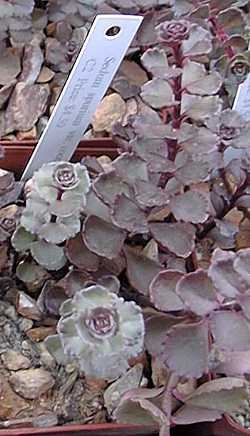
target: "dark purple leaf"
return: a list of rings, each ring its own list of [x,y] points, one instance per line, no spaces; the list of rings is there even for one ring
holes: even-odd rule
[[[176,255],[185,258],[189,256],[193,251],[195,246],[194,242],[195,236],[195,228],[191,224],[187,223],[150,223],[149,228],[153,236],[162,247],[167,249]]]
[[[126,236],[126,232],[96,216],[89,216],[84,223],[84,228],[82,233],[84,241],[89,250],[100,256],[106,257],[112,259],[118,256],[122,249],[124,241]]]
[[[81,234],[78,234],[76,237],[69,240],[66,245],[66,255],[70,262],[79,269],[85,271],[85,270],[90,271],[97,271],[99,264],[99,260],[98,256],[88,249],[84,242]]]

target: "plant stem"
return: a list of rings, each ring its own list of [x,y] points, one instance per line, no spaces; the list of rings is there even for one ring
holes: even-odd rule
[[[208,18],[208,22],[209,21],[211,25],[215,35],[220,43],[224,44],[225,43],[229,40],[229,37],[224,28],[224,27],[219,24],[217,17],[213,15]],[[236,55],[235,51],[233,47],[228,45],[229,46],[225,47],[225,52],[228,58],[231,59]]]

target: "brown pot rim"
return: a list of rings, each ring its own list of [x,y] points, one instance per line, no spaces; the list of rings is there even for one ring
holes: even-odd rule
[[[148,436],[158,431],[158,426],[154,425],[147,425],[127,424],[106,423],[102,424],[90,424],[68,425],[57,426],[51,427],[35,428],[29,427],[25,428],[16,428],[0,430],[0,436],[22,436],[31,434],[36,435],[44,435],[44,436],[48,433],[58,434],[62,433],[71,436],[74,432],[85,431],[91,431],[89,432],[98,431],[117,431],[126,432],[126,430],[141,431],[141,432],[145,430],[150,433],[145,434],[145,436]]]
[[[99,138],[82,139],[79,143],[78,147],[88,147],[92,145],[94,146],[92,147],[109,147],[116,148],[117,146],[112,138],[106,137],[101,137]],[[19,146],[21,147],[28,146],[33,147],[37,145],[38,141],[39,140],[15,140],[11,141],[7,140],[1,140],[0,138],[0,144],[5,147],[10,147],[14,146],[15,147]]]

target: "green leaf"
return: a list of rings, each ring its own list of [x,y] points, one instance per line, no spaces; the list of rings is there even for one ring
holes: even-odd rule
[[[158,109],[168,106],[172,106],[175,102],[174,98],[174,94],[172,88],[167,81],[163,80],[159,78],[155,78],[142,86],[141,96],[144,101],[152,107]]]
[[[32,244],[31,249],[31,253],[34,258],[40,265],[49,270],[58,270],[62,268],[66,264],[67,260],[65,256],[63,247],[59,247],[53,244],[49,243],[45,241],[37,241]]]
[[[36,237],[25,229],[24,227],[20,226],[18,226],[12,236],[11,241],[12,245],[15,249],[16,251],[20,252],[24,252],[30,249],[32,244],[36,239]]]

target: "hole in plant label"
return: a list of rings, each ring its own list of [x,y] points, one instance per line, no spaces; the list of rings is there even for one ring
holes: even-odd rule
[[[113,38],[117,36],[120,32],[121,31],[121,27],[119,26],[112,26],[110,27],[109,27],[105,33],[106,36],[110,38]]]

